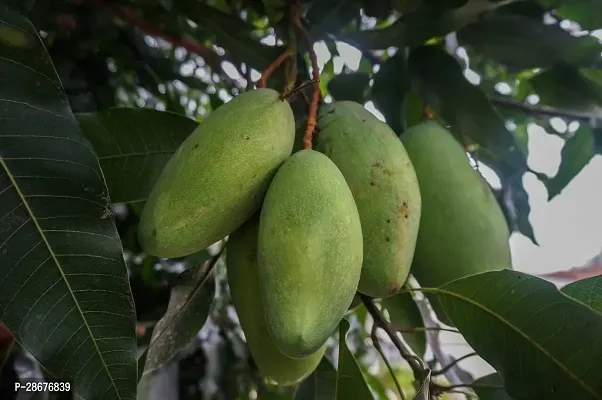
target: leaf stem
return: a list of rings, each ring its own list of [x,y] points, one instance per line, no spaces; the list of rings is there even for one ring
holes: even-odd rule
[[[296,0],[291,0],[287,8],[288,16],[288,33],[287,31],[288,48],[291,52],[291,56],[285,68],[285,83],[283,93],[285,95],[293,91],[296,81],[298,71],[297,58],[297,37],[295,27],[295,16],[300,12],[297,8],[300,6]]]
[[[422,382],[424,375],[424,371],[428,368],[422,360],[414,354],[410,347],[398,337],[396,333],[386,321],[376,306],[371,298],[359,293],[358,294],[367,310],[374,320],[374,324],[385,331],[404,359],[410,366],[416,379]]]

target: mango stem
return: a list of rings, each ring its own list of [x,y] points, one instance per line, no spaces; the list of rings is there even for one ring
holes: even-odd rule
[[[312,97],[309,106],[306,130],[303,139],[304,149],[312,149],[312,140],[317,122],[317,115],[318,105],[320,98],[320,90],[319,86],[320,78],[319,70],[317,60],[317,56],[313,47],[313,43],[307,31],[301,22],[300,7],[294,7],[295,12],[293,16],[292,21],[298,32],[302,37],[307,47],[311,59],[312,75]],[[299,4],[299,0],[294,0],[297,5]]]

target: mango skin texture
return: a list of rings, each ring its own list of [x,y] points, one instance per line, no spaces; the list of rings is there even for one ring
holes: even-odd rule
[[[359,211],[363,233],[364,251],[364,261],[358,291],[368,296],[382,298],[395,294],[407,279],[414,254],[421,214],[421,197],[417,178],[409,157],[398,137],[390,127],[379,120],[359,103],[342,101],[322,106],[318,123],[319,132],[314,138],[314,148],[328,156],[342,172],[352,192]]]
[[[321,153],[311,150],[301,150],[285,161],[271,183],[264,201],[260,217],[258,249],[259,276],[268,329],[276,347],[284,354],[292,358],[303,358],[315,353],[335,330],[353,300],[360,277],[363,254],[361,225],[356,205],[343,176],[334,163]]]
[[[294,117],[288,102],[279,99],[279,93],[271,89],[259,89],[241,94],[212,112],[182,144],[165,167],[150,195],[142,213],[139,229],[139,240],[142,247],[149,254],[161,257],[180,257],[200,251],[234,231],[258,209],[269,184],[281,163],[291,154],[294,138]]]
[[[266,323],[259,281],[257,258],[257,250],[259,223],[259,214],[256,214],[240,228],[230,235],[226,252],[227,262],[227,271],[232,301],[239,317],[239,321],[245,335],[250,352],[261,374],[275,384],[285,386],[296,384],[311,374],[320,362],[326,350],[326,345],[322,346],[317,352],[304,359],[292,359],[282,354],[274,345],[270,337]]]
[[[485,180],[470,164],[463,147],[447,130],[434,121],[427,121],[408,129],[401,138],[412,161],[418,178],[422,195],[422,213],[414,260],[411,271],[422,287],[438,287],[454,280],[483,272],[511,268],[511,256],[509,244],[509,230],[501,209]],[[452,325],[435,295],[428,297],[435,311],[442,322]]]

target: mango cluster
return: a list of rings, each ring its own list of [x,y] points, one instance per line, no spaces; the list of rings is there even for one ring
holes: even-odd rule
[[[487,184],[470,165],[462,147],[449,132],[433,121],[413,127],[400,138],[386,125],[357,103],[343,101],[321,106],[313,150],[296,149],[295,120],[289,104],[273,89],[257,89],[240,95],[211,113],[182,144],[163,170],[144,207],[139,226],[139,242],[147,253],[161,257],[182,257],[201,250],[229,235],[226,257],[231,296],[252,355],[262,375],[278,385],[293,385],[308,376],[317,366],[325,352],[326,343],[353,302],[356,292],[382,299],[398,292],[412,270],[423,286],[437,286],[470,274],[509,267],[508,229],[503,215]]]

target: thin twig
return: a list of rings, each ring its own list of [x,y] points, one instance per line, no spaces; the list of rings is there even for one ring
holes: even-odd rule
[[[521,111],[528,114],[532,114],[550,117],[558,117],[565,118],[570,120],[587,121],[591,120],[593,118],[600,118],[601,114],[590,113],[584,112],[560,110],[541,105],[536,106],[528,104],[516,102],[516,101],[499,96],[494,96],[490,99],[496,106]]]
[[[400,395],[401,400],[406,400],[405,395],[399,383],[395,373],[382,348],[380,345],[377,335],[377,327],[376,323],[374,323],[371,332],[371,337],[373,345],[380,355],[388,369],[391,376],[393,380]]]
[[[257,87],[260,88],[265,88],[267,84],[267,80],[278,67],[291,55],[291,49],[286,49],[280,56],[275,59],[273,63],[268,66],[263,72],[258,82]]]
[[[432,372],[432,376],[442,375],[449,371],[450,369],[455,367],[458,363],[468,358],[472,357],[477,356],[477,353],[473,352],[472,352],[456,359],[451,363],[445,366],[439,370],[433,371]]]
[[[151,36],[160,38],[178,47],[181,47],[192,53],[197,54],[205,59],[209,64],[218,65],[222,59],[214,50],[200,43],[189,37],[181,35],[179,36],[173,36],[165,32],[160,28],[145,20],[128,7],[107,2],[100,0],[90,0],[90,3],[97,7],[105,10],[124,22],[137,28],[144,33]]]
[[[304,149],[312,149],[312,142],[313,134],[315,130],[317,122],[317,112],[321,94],[319,86],[320,77],[316,54],[310,37],[301,20],[299,0],[295,0],[297,7],[293,8],[296,10],[293,20],[293,22],[298,32],[302,37],[307,47],[311,60],[313,88],[311,101],[309,105],[306,130],[303,139]]]
[[[458,330],[447,328],[436,326],[438,327],[427,327],[423,326],[421,327],[405,328],[401,327],[396,324],[391,324],[391,325],[397,332],[409,334],[412,333],[432,331],[442,331],[459,334],[460,333]]]
[[[374,320],[374,324],[385,331],[399,351],[402,357],[407,361],[411,368],[416,379],[422,381],[424,375],[424,371],[427,367],[421,359],[415,355],[409,346],[399,338],[394,330],[393,331],[374,303],[372,299],[362,294],[359,294],[360,298],[368,311]]]

